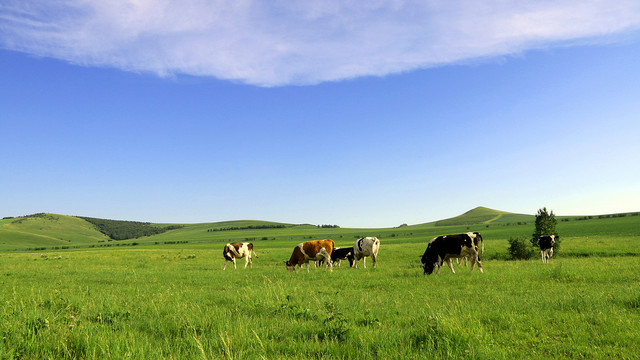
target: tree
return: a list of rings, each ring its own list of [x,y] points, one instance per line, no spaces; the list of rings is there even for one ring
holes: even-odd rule
[[[556,229],[557,221],[555,215],[552,210],[549,214],[545,206],[543,209],[539,209],[536,216],[535,223],[535,231],[532,235],[531,242],[534,247],[537,247],[537,241],[540,236],[545,235],[553,235],[558,236]],[[559,248],[560,239],[556,239],[554,246],[554,252]]]
[[[508,239],[509,246],[508,250],[510,258],[513,260],[527,260],[531,258],[534,254],[534,250],[526,243],[526,237],[515,237],[517,238],[510,237],[509,241]]]

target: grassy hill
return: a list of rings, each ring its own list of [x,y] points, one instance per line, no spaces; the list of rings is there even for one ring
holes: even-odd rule
[[[0,250],[35,250],[69,248],[106,247],[139,244],[175,243],[211,241],[224,241],[228,238],[242,240],[248,237],[261,238],[265,230],[278,230],[292,228],[305,232],[315,230],[317,226],[307,225],[296,225],[265,221],[249,220],[229,221],[213,223],[189,224],[153,224],[127,221],[110,220],[41,213],[22,217],[2,219],[0,223]],[[149,232],[150,236],[135,237],[123,235],[129,233],[126,227],[137,229],[153,228],[162,230]],[[134,234],[143,234],[140,232],[130,232]]]
[[[246,220],[191,224],[160,224],[138,223],[144,226],[162,228],[161,233],[124,240],[115,240],[107,235],[108,231],[101,230],[99,226],[88,222],[81,218],[54,214],[38,214],[25,217],[0,220],[0,250],[51,250],[71,248],[96,248],[126,246],[143,246],[174,245],[182,248],[187,244],[195,248],[218,247],[220,243],[247,241],[255,242],[268,241],[270,246],[283,247],[310,239],[333,238],[338,246],[350,246],[359,236],[379,236],[385,243],[390,241],[407,244],[422,243],[436,236],[471,231],[479,231],[487,241],[493,242],[488,257],[500,257],[506,252],[507,240],[511,237],[530,237],[534,230],[535,216],[505,212],[482,207],[478,207],[459,216],[434,222],[395,228],[367,229],[343,228],[322,228],[307,224],[300,225],[266,221]],[[558,217],[558,229],[565,240],[591,236],[591,240],[601,238],[601,253],[611,253],[607,238],[616,235],[623,238],[640,236],[638,232],[640,219],[637,213],[615,215]],[[632,250],[626,246],[617,248],[612,254],[626,254]],[[136,223],[110,220],[106,222],[118,224]],[[577,241],[574,251],[577,255],[581,250]],[[570,250],[569,243],[564,241],[565,250]]]
[[[518,214],[501,211],[483,207],[477,207],[461,215],[451,218],[438,221],[432,224],[436,226],[448,226],[469,225],[488,224],[492,223],[497,224],[512,223],[534,221],[536,216],[530,215]]]
[[[0,249],[27,248],[38,248],[67,247],[94,244],[107,241],[108,237],[100,232],[91,224],[77,217],[53,214],[36,214],[24,217],[9,219],[4,219],[0,221]]]

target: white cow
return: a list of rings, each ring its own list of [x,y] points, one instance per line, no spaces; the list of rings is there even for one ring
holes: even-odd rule
[[[357,263],[359,259],[363,259],[363,265],[366,269],[366,257],[371,256],[373,262],[373,266],[376,267],[377,261],[378,252],[380,244],[380,240],[376,237],[364,237],[357,240],[354,245],[354,264],[357,269]]]

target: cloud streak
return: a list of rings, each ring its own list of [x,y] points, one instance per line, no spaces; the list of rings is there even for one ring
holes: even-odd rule
[[[636,0],[554,0],[524,1],[494,0],[490,1],[448,0],[414,1],[392,0],[367,1],[329,0],[322,1],[186,0],[57,0],[6,0],[0,6],[0,46],[6,49],[60,59],[79,65],[113,67],[128,71],[156,73],[161,76],[180,74],[207,76],[261,86],[303,85],[368,76],[381,76],[475,59],[519,53],[528,50],[593,39],[606,39],[616,35],[635,32],[640,29],[640,3]]]

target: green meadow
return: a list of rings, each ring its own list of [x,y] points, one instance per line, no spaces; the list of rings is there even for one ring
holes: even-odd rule
[[[246,229],[250,226],[279,223],[237,222],[186,225],[157,235],[115,242],[73,217],[51,214],[17,223],[12,219],[0,220],[0,289],[1,359],[350,359],[485,359],[542,358],[637,359],[640,352],[640,252],[640,216],[632,214],[614,217],[559,217],[558,228],[563,244],[551,264],[543,264],[538,257],[525,261],[507,261],[508,237],[530,236],[534,229],[534,216],[505,213],[479,208],[462,216],[434,223],[386,229],[348,229],[286,224],[280,228]],[[333,238],[338,246],[349,246],[364,235],[381,237],[378,268],[336,267],[333,272],[315,268],[290,274],[284,265],[296,243],[309,239]],[[439,275],[424,276],[418,262],[429,240],[438,235],[470,231],[480,231],[485,239],[484,274],[455,264],[456,274],[444,267]],[[253,268],[243,270],[244,259],[223,271],[222,247],[229,241],[253,241],[257,255]]]

